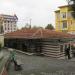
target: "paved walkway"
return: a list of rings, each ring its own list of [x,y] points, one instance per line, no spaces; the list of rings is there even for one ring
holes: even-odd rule
[[[16,59],[18,60],[18,64],[21,64],[23,69],[22,71],[15,71],[14,69],[14,65],[12,62],[9,69],[9,75],[75,75],[75,58],[73,58],[69,60],[55,60],[48,57],[33,56],[30,56],[29,54],[29,56],[23,53],[17,52],[16,53]],[[5,57],[9,55],[9,51],[5,50],[2,51],[2,52]]]
[[[72,62],[75,62],[75,58],[73,58],[69,60]]]
[[[57,60],[51,59],[48,57],[33,56],[29,56],[21,53],[16,53],[16,60],[17,58],[19,62],[21,62],[23,70],[21,71],[16,71],[14,70],[14,66],[12,62],[9,70],[9,75],[72,75],[73,72],[73,75],[75,75],[75,62],[74,61],[75,59],[67,60]]]
[[[10,54],[8,51],[4,50],[0,51],[0,74],[1,72],[3,69],[3,68],[5,65],[9,57],[9,53]]]

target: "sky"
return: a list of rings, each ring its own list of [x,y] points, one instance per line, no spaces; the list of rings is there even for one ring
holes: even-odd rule
[[[58,7],[62,5],[66,5],[67,4],[66,0],[0,0],[0,14],[5,14],[12,15],[16,14],[18,17],[18,21],[17,26],[20,28],[25,26],[27,24],[25,23],[30,23],[30,18],[31,20],[31,24],[32,26],[36,25],[37,26],[42,26],[43,27],[48,26],[46,25],[51,23],[54,27],[55,25],[55,16],[54,11],[58,9]]]

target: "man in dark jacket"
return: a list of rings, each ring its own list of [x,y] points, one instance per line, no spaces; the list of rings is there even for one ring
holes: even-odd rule
[[[68,59],[71,59],[70,54],[70,45],[67,49],[66,47],[66,54],[68,57]]]

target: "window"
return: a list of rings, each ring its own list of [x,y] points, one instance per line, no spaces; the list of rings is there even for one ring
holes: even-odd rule
[[[66,18],[66,12],[62,12],[61,15],[62,18]]]
[[[6,21],[3,22],[6,23]]]
[[[11,30],[12,32],[12,27]]]
[[[0,26],[0,33],[3,33],[4,32],[3,27],[4,26]]]
[[[7,30],[6,27],[5,25],[5,30]]]
[[[58,23],[58,29],[61,29],[60,23]]]
[[[68,49],[67,48],[67,45],[65,44],[64,50]]]
[[[13,26],[16,27],[16,25]]]
[[[9,26],[8,29],[9,31]]]
[[[16,28],[13,29],[16,30]]]
[[[60,52],[63,52],[63,45],[60,45]]]
[[[72,22],[71,20],[71,24],[72,26]]]
[[[56,18],[59,19],[60,19],[60,13],[57,13]]]
[[[67,18],[72,18],[72,12],[68,12],[67,16],[69,17]]]
[[[63,30],[65,28],[67,28],[67,21],[63,21],[62,26]]]
[[[9,21],[8,22],[9,24]]]
[[[12,29],[12,25],[11,23],[11,27]]]

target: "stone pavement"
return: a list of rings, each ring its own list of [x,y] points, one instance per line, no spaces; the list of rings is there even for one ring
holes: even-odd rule
[[[14,65],[12,62],[9,70],[9,75],[75,75],[75,62],[73,60],[75,59],[67,60],[58,60],[52,59],[48,57],[33,56],[29,56],[21,53],[16,53],[16,59],[21,62],[21,63],[23,70],[21,71],[15,71],[14,69]]]
[[[0,53],[0,59],[1,57],[0,62],[0,75],[5,75],[6,74],[7,75],[6,72],[5,66],[7,62],[8,58],[9,60],[9,55],[10,53],[9,52],[5,50],[1,50]]]
[[[75,62],[75,58],[73,58],[69,60],[72,62]]]

